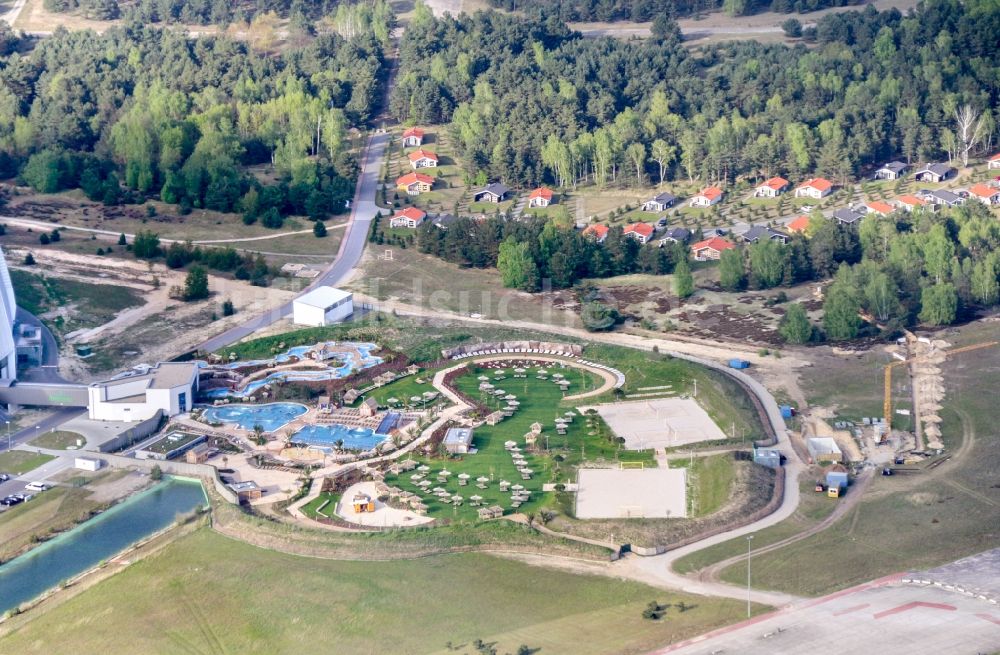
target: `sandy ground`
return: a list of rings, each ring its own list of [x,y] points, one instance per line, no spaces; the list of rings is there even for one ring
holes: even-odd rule
[[[128,471],[124,475],[116,476],[112,475],[110,479],[101,481],[89,488],[93,491],[89,499],[96,502],[108,502],[131,494],[151,484],[150,476],[144,471]]]
[[[412,511],[394,508],[387,505],[377,499],[376,488],[376,482],[362,482],[351,486],[343,494],[336,508],[336,514],[345,520],[349,522],[364,526],[388,527],[417,525],[434,522],[432,518],[420,515]],[[367,495],[375,501],[375,512],[354,513],[352,501],[356,493],[362,493]]]
[[[720,35],[736,38],[744,37],[751,38],[755,35],[782,34],[781,23],[790,18],[796,18],[805,26],[813,25],[823,16],[829,13],[840,13],[854,10],[861,11],[864,6],[846,6],[829,8],[813,12],[788,14],[769,12],[758,13],[750,16],[730,16],[721,11],[710,13],[699,19],[685,18],[677,21],[683,33],[688,40],[705,38]],[[623,38],[638,37],[643,38],[650,35],[651,22],[640,23],[624,21],[614,23],[590,22],[569,23],[570,28],[581,32],[586,36],[615,36]],[[907,9],[916,6],[916,0],[875,0],[869,3],[881,11],[892,8],[896,8],[905,13]]]
[[[686,469],[650,469],[580,469],[578,476],[579,489],[577,493],[576,516],[581,519],[612,518],[686,518]]]
[[[212,275],[208,276],[212,296],[207,300],[189,304],[169,298],[170,287],[183,286],[186,273],[169,269],[161,263],[151,263],[108,257],[93,257],[56,250],[39,250],[33,253],[38,264],[31,272],[44,271],[45,274],[84,282],[128,286],[144,293],[145,304],[125,310],[104,325],[71,334],[64,345],[71,346],[78,343],[111,344],[121,335],[138,340],[142,351],[136,360],[152,363],[173,358],[207,337],[221,332],[253,315],[257,315],[279,306],[295,296],[295,292],[272,287],[256,287],[247,283]],[[64,348],[60,364],[61,373],[71,379],[89,380],[94,377],[83,360],[79,359],[71,348]],[[206,321],[195,330],[171,330],[169,326],[181,323],[187,325],[198,320],[198,315],[214,309],[220,318],[214,321]],[[237,312],[232,317],[221,317],[221,304],[224,299],[232,301]],[[9,249],[9,261],[20,261],[25,253],[17,247]],[[163,323],[149,325],[152,316],[163,316]],[[134,329],[141,321],[149,328],[142,332]]]
[[[261,498],[253,502],[253,504],[270,504],[288,498],[298,487],[296,474],[278,470],[259,469],[250,465],[248,460],[251,455],[240,453],[221,453],[208,460],[208,463],[220,469],[232,469],[235,473],[223,474],[238,481],[254,481],[264,492]]]
[[[697,402],[690,398],[661,398],[648,400],[598,405],[594,407],[616,435],[625,439],[625,448],[632,450],[641,450],[651,448],[666,448],[713,440],[723,440],[728,438]],[[579,411],[586,412],[591,407],[581,407]]]

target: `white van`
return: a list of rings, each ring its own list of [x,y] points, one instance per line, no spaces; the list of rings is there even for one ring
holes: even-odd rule
[[[48,489],[49,485],[43,482],[31,482],[25,486],[26,491],[39,492],[44,491]]]

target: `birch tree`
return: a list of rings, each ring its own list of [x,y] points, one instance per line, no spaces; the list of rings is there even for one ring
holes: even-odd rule
[[[966,104],[955,110],[956,135],[958,143],[958,148],[962,158],[963,167],[968,167],[969,155],[983,138],[985,133],[983,115],[970,105]]]

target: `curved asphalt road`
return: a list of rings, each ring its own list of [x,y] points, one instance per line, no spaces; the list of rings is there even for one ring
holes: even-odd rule
[[[361,258],[368,236],[370,224],[381,209],[375,203],[376,193],[381,180],[380,173],[388,138],[388,133],[373,133],[366,148],[353,202],[351,215],[345,235],[336,258],[326,270],[304,290],[303,294],[316,287],[326,285],[335,286],[347,276]],[[196,350],[212,352],[241,339],[291,313],[293,305],[291,301],[251,320],[228,330],[197,345]]]

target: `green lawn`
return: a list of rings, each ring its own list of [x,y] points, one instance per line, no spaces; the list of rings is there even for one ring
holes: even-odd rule
[[[400,402],[394,406],[399,406],[407,404],[412,396],[420,396],[424,393],[436,391],[431,383],[435,371],[422,371],[417,374],[405,377],[389,384],[366,393],[365,398],[375,398],[381,407],[389,406],[388,399],[395,398]],[[363,401],[359,397],[355,404],[359,404]],[[422,384],[416,380],[423,380]]]
[[[730,498],[735,475],[734,462],[732,454],[721,454],[693,459],[693,465],[687,467],[690,475],[689,484],[689,502],[692,506],[693,512],[689,515],[697,517],[707,516],[721,509]]]
[[[811,479],[800,484],[801,503],[792,517],[776,525],[754,533],[753,548],[760,548],[799,533],[823,519],[835,508],[837,500],[828,498],[825,494],[818,494],[813,491],[814,484]],[[746,542],[744,537],[739,537],[681,557],[674,565],[674,570],[681,573],[689,573],[746,551]]]
[[[38,540],[47,538],[71,527],[89,518],[92,510],[97,510],[100,504],[89,500],[91,493],[88,489],[66,487],[56,487],[36,495],[31,501],[14,506],[0,514],[0,563],[11,559],[25,550]]]
[[[12,474],[23,474],[33,470],[55,458],[51,455],[31,453],[31,452],[19,450],[14,450],[0,454],[0,472]]]
[[[30,441],[30,445],[43,448],[63,450],[72,447],[77,447],[77,441],[81,439],[86,443],[86,439],[78,433],[70,431],[58,430],[46,433]]]
[[[307,517],[315,519],[318,518],[330,518],[335,512],[336,506],[341,496],[338,494],[330,492],[322,492],[314,499],[302,507],[301,510]]]
[[[574,403],[566,403],[559,388],[551,380],[537,380],[537,369],[529,369],[526,378],[512,378],[513,370],[507,368],[505,380],[496,381],[492,370],[470,366],[469,371],[456,380],[456,386],[471,398],[488,402],[491,406],[500,406],[479,391],[479,376],[487,375],[496,387],[516,396],[521,404],[515,415],[494,426],[481,426],[474,431],[474,446],[479,452],[458,458],[427,458],[419,460],[431,467],[431,488],[439,486],[467,499],[461,507],[442,503],[426,492],[419,494],[426,497],[430,516],[475,520],[478,510],[468,504],[468,498],[474,494],[484,497],[484,504],[510,507],[510,493],[500,493],[498,483],[503,480],[522,485],[532,492],[531,500],[520,507],[519,511],[532,512],[553,501],[549,494],[542,494],[541,487],[544,482],[565,482],[573,479],[575,467],[583,460],[617,460],[653,462],[653,452],[619,451],[618,446],[608,438],[610,434],[602,423],[588,427],[588,420],[577,414],[564,436],[556,433],[554,419],[570,409]],[[547,371],[561,373],[571,381],[570,393],[580,393],[601,384],[597,376],[578,368],[551,366]],[[531,480],[523,480],[503,444],[509,440],[516,441],[522,448],[528,466],[535,472]],[[526,450],[524,437],[533,422],[541,423],[549,440],[540,439],[534,452]],[[408,474],[387,478],[387,482],[413,492],[420,490]],[[438,483],[436,473],[445,467],[453,473],[446,483]],[[485,491],[476,487],[476,478],[482,476],[493,480]],[[469,485],[460,486],[457,476],[462,473],[470,475]]]
[[[31,612],[5,624],[0,650],[15,653],[244,653],[351,654],[447,652],[449,643],[461,653],[471,652],[474,638],[496,643],[498,653],[513,652],[523,643],[543,655],[607,655],[643,652],[739,620],[745,610],[741,602],[666,592],[636,583],[610,578],[576,575],[478,554],[436,556],[409,561],[353,562],[306,558],[255,548],[202,528],[47,612],[32,616]],[[652,600],[673,605],[663,621],[641,619],[642,610]],[[683,601],[687,609],[681,613],[675,606]]]

